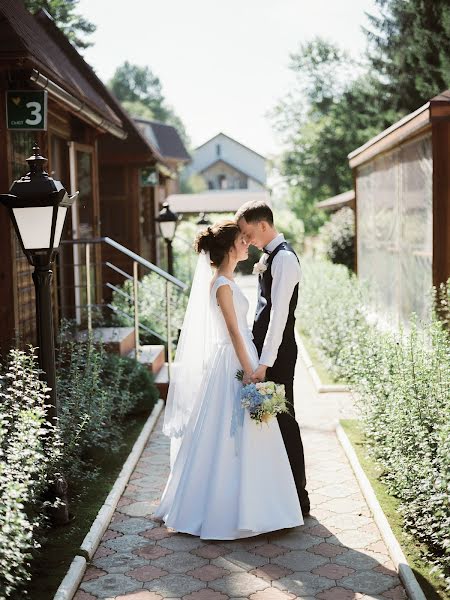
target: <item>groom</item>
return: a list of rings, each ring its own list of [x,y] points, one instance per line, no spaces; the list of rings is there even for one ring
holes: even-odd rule
[[[265,252],[258,264],[258,303],[253,328],[254,341],[260,358],[259,365],[252,377],[254,382],[268,380],[284,384],[290,412],[277,415],[280,428],[292,470],[303,515],[307,515],[310,510],[310,503],[307,491],[303,447],[298,424],[295,419],[293,386],[297,349],[294,332],[295,324],[295,316],[301,272],[298,258],[291,246],[287,243],[283,235],[278,233],[274,226],[272,210],[264,201],[246,202],[237,212],[235,218],[248,243]]]

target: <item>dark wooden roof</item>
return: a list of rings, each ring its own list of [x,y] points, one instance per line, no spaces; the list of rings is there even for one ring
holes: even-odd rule
[[[146,120],[148,119],[135,118],[135,122],[150,126],[152,130],[153,134],[151,142],[156,145],[159,152],[164,159],[172,159],[178,162],[188,162],[191,158],[185,147],[183,142],[176,128],[170,125],[156,121]]]
[[[121,120],[109,102],[108,93],[104,85],[55,24],[45,11],[41,11],[35,16],[31,15],[20,0],[0,0],[0,65],[25,69],[34,68],[59,85],[68,92],[84,102],[104,117],[118,126],[122,125]]]

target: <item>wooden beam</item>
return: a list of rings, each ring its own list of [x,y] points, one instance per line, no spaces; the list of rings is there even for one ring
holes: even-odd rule
[[[443,282],[447,281],[450,276],[450,177],[449,169],[450,143],[450,123],[446,121],[438,121],[432,124],[433,162],[433,285],[438,286]]]

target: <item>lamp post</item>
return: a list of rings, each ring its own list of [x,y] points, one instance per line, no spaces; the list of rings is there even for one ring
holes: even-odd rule
[[[52,423],[58,412],[56,390],[54,337],[51,298],[52,264],[59,245],[67,211],[73,202],[77,194],[69,198],[61,182],[53,179],[42,169],[46,160],[40,153],[39,147],[34,146],[33,155],[26,159],[31,172],[13,182],[9,194],[0,194],[0,201],[7,207],[23,251],[29,263],[34,267],[33,278],[36,294],[37,337],[39,351],[39,363],[50,389],[50,405],[47,416]]]
[[[178,214],[170,210],[169,204],[165,202],[156,220],[158,222],[161,235],[165,240],[167,247],[167,254],[168,270],[169,274],[173,275],[173,253],[172,244],[179,218]]]
[[[198,227],[200,231],[201,230],[211,225],[212,223],[207,216],[205,212],[201,212],[199,215],[199,219],[195,222]]]
[[[39,364],[43,377],[49,389],[49,404],[46,415],[51,424],[58,415],[58,403],[56,391],[56,375],[53,318],[51,297],[52,263],[58,250],[67,211],[78,194],[69,197],[61,182],[49,177],[43,168],[46,158],[40,155],[39,146],[34,146],[32,155],[26,160],[31,171],[13,183],[8,194],[0,194],[0,200],[7,208],[25,256],[34,269],[32,276],[35,285],[36,301],[37,336]],[[67,485],[63,477],[55,483],[55,492],[62,500],[67,490]],[[57,508],[54,516],[56,522],[63,523],[68,522],[67,502],[62,511]]]

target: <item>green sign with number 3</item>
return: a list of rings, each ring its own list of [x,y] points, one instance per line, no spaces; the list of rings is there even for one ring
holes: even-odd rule
[[[47,91],[12,91],[10,90],[6,92],[7,120],[7,128],[17,130],[47,130]]]

